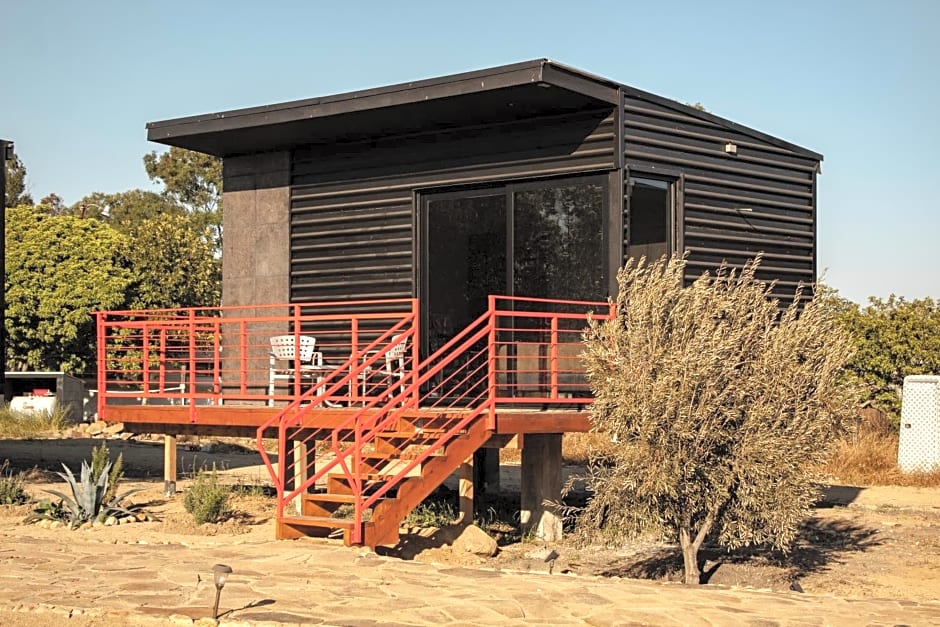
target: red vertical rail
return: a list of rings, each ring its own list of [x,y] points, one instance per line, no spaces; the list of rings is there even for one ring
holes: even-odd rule
[[[419,311],[419,303],[418,299],[412,299],[411,326],[413,333],[411,342],[412,354],[410,368],[411,373],[410,382],[414,389],[412,399],[413,409],[418,410],[420,402],[420,386],[417,385],[419,374],[417,366],[420,362]]]
[[[247,394],[248,368],[247,351],[248,347],[247,340],[247,321],[242,319],[239,324],[239,372],[240,394],[244,395]]]
[[[189,417],[191,423],[196,423],[197,417],[195,402],[195,397],[196,349],[196,333],[195,310],[190,308],[188,312],[189,322],[188,334],[189,342],[189,361],[187,371],[184,376],[189,378],[187,387],[189,406]]]
[[[488,319],[487,323],[488,327],[487,355],[488,363],[488,401],[492,409],[495,409],[495,399],[497,396],[497,354],[496,321],[497,297],[489,294],[488,299]],[[495,411],[490,411],[487,420],[489,429],[495,429]]]
[[[141,367],[142,389],[145,405],[150,397],[150,388],[149,339],[149,327],[145,322],[141,326]]]
[[[158,390],[162,393],[166,390],[166,358],[167,354],[166,345],[166,327],[160,327],[158,337],[158,353],[159,357],[158,374]]]
[[[106,373],[107,365],[107,358],[106,333],[105,329],[107,317],[105,313],[99,312],[95,312],[98,353],[97,372],[97,420],[104,420],[105,397],[107,385],[107,377]]]
[[[350,343],[350,353],[354,358],[351,363],[351,368],[355,368],[357,364],[361,363],[362,359],[359,353],[358,324],[358,318],[352,315],[350,323],[351,336]],[[351,388],[350,397],[352,403],[364,402],[364,396],[360,396],[360,390],[366,386],[360,386],[358,381],[351,380],[349,384]]]
[[[559,366],[558,362],[559,358],[558,333],[558,320],[557,316],[552,316],[550,321],[550,398],[554,400],[558,399],[559,389]]]
[[[213,384],[212,386],[214,398],[213,403],[217,405],[221,405],[221,352],[222,348],[221,343],[221,322],[217,319],[214,325],[213,336],[213,365],[212,378]]]

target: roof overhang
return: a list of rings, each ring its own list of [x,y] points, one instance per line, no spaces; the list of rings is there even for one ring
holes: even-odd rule
[[[489,69],[317,98],[155,122],[147,124],[148,140],[223,157],[241,154],[287,149],[304,144],[359,140],[395,134],[420,132],[571,112],[615,107],[619,101],[619,84],[543,59]]]

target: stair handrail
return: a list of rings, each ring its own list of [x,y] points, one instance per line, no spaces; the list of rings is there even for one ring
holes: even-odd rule
[[[388,343],[392,336],[402,331],[404,327],[410,323],[411,334],[416,313],[412,312],[376,338],[361,351],[353,350],[349,358],[323,378],[328,380],[339,372],[344,372],[344,376],[329,386],[313,386],[297,397],[259,426],[257,430],[256,442],[263,461],[275,484],[278,494],[282,494],[284,489],[283,478],[276,470],[263,446],[263,433],[278,424],[278,459],[283,460],[286,453],[286,445],[283,435],[286,429],[300,422],[305,414],[354,380],[358,381],[359,375],[371,368],[385,353],[376,349],[384,343],[388,351]],[[363,360],[362,355],[367,355]]]

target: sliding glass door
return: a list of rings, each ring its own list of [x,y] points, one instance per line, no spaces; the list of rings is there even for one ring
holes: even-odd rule
[[[420,296],[424,304],[425,336],[430,351],[440,346],[487,309],[487,296],[494,294],[528,297],[579,300],[599,300],[607,296],[606,241],[603,226],[606,214],[606,180],[598,176],[423,195],[419,222],[421,235]]]

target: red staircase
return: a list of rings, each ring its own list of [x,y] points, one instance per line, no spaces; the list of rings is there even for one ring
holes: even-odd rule
[[[495,316],[492,309],[415,367],[411,362],[415,351],[407,351],[402,379],[382,369],[386,354],[405,339],[413,345],[417,342],[415,319],[407,317],[375,339],[361,354],[369,356],[356,364],[353,358],[336,368],[319,387],[307,392],[258,429],[258,445],[277,490],[277,538],[326,535],[341,531],[346,544],[396,545],[400,521],[491,437],[495,405]],[[351,385],[383,386],[384,394],[362,394],[367,401],[333,429],[305,427],[304,415]],[[262,434],[276,426],[278,435],[278,463],[276,468],[262,445]]]

